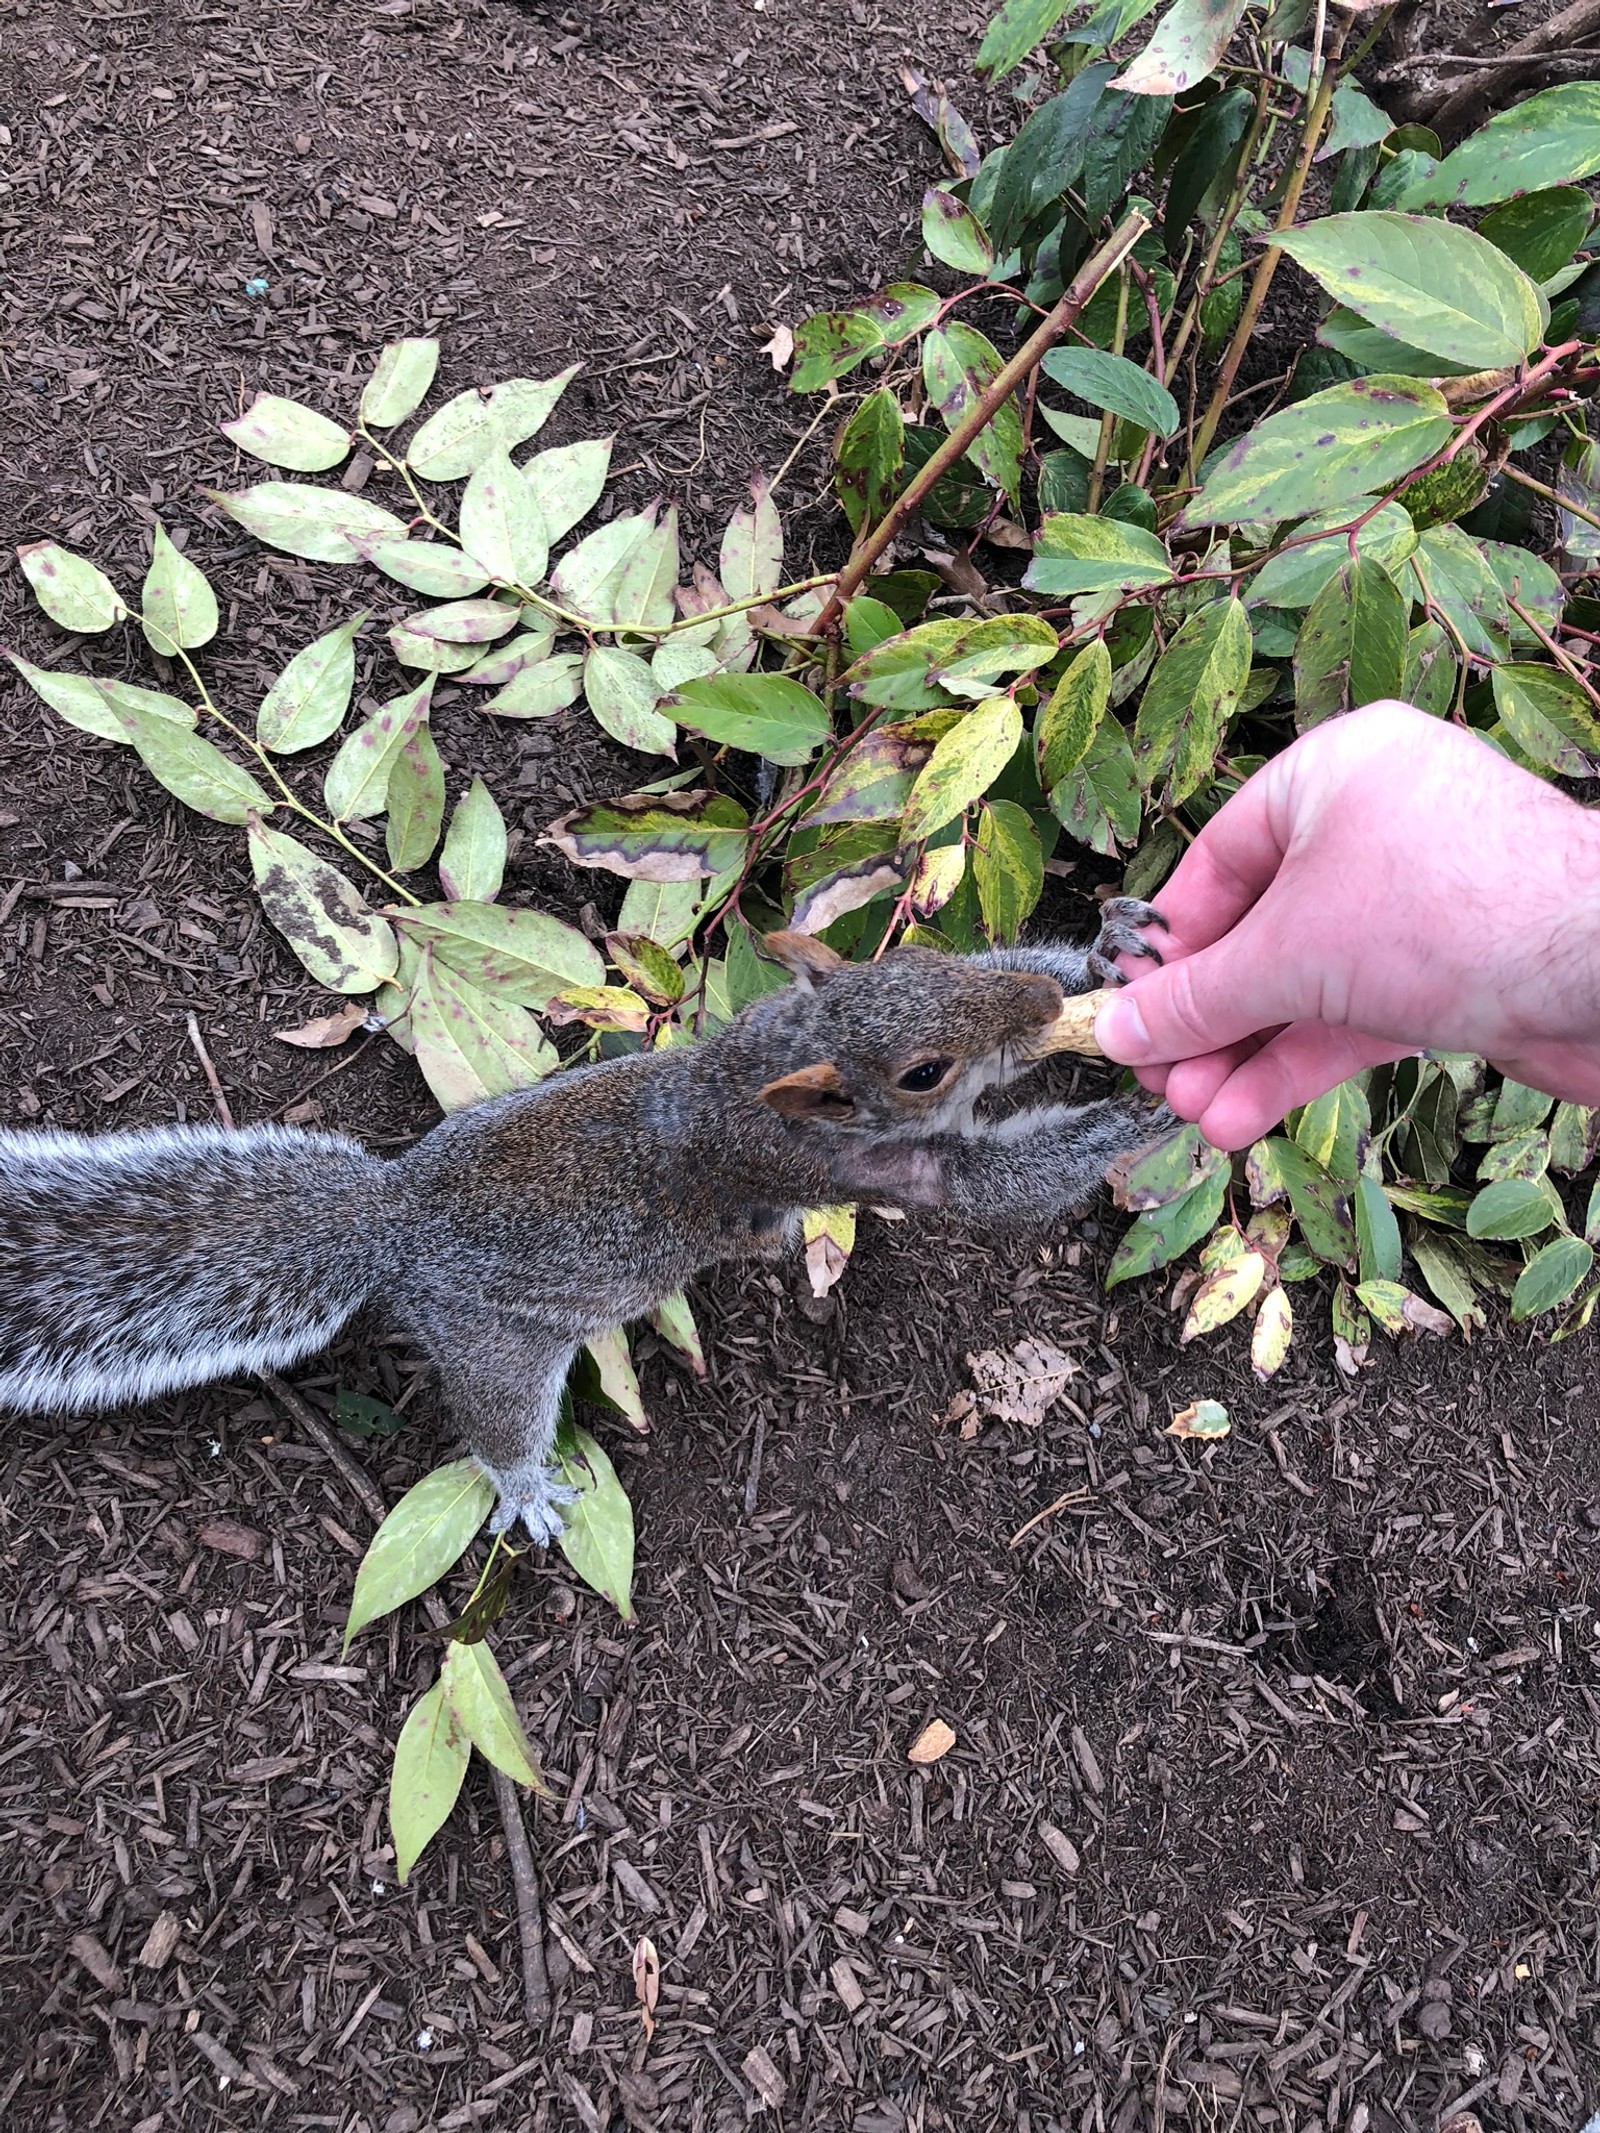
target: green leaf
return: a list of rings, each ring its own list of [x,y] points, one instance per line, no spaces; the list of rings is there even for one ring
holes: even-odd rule
[[[439,1467],[415,1484],[388,1513],[367,1549],[357,1574],[344,1641],[345,1651],[362,1628],[428,1590],[456,1563],[486,1520],[495,1502],[494,1486],[472,1459],[462,1459]]]
[[[533,1085],[555,1068],[559,1058],[531,1014],[520,1006],[491,995],[424,950],[410,996],[408,1017],[415,1057],[436,1100],[447,1111],[465,1108],[494,1096]]]
[[[170,719],[180,726],[193,729],[197,716],[195,709],[177,698],[124,684],[34,667],[15,652],[7,651],[4,655],[36,694],[72,727],[123,744],[130,739],[122,710],[142,710],[153,717]]]
[[[398,1882],[404,1887],[421,1853],[449,1818],[460,1792],[470,1757],[470,1743],[455,1714],[445,1700],[442,1681],[438,1681],[418,1700],[407,1717],[396,1747],[390,1782],[389,1815]]]
[[[371,991],[394,976],[400,959],[397,937],[388,923],[369,908],[357,887],[344,875],[291,838],[253,819],[247,830],[253,875],[265,915],[317,982],[340,994],[356,995]]]
[[[585,1354],[580,1360],[580,1370],[592,1364],[601,1402],[624,1416],[635,1429],[648,1430],[649,1424],[626,1330],[619,1326],[590,1337],[584,1344]]]
[[[1080,765],[1065,774],[1049,791],[1051,808],[1070,835],[1108,858],[1115,855],[1118,844],[1131,844],[1137,839],[1142,809],[1142,790],[1127,731],[1115,718],[1102,718]]]
[[[1440,219],[1384,210],[1332,216],[1278,236],[1276,242],[1337,300],[1392,336],[1473,371],[1515,365],[1540,343],[1543,327],[1537,290],[1521,269],[1483,235]]]
[[[1297,730],[1304,731],[1333,715],[1382,699],[1398,698],[1404,685],[1410,606],[1383,565],[1367,555],[1336,571],[1310,606],[1296,644],[1294,663]]]
[[[1109,84],[1098,100],[1086,130],[1083,151],[1082,189],[1085,209],[1092,223],[1110,215],[1124,199],[1131,176],[1145,165],[1162,136],[1172,111],[1171,99],[1163,95],[1140,92],[1130,94]],[[1114,298],[1115,282],[1103,284],[1100,296],[1109,306]],[[1092,339],[1101,338],[1085,325]],[[1152,255],[1160,248],[1152,242]]]
[[[529,457],[520,472],[535,504],[547,543],[554,544],[591,512],[603,492],[612,457],[613,439],[609,437],[549,448]]]
[[[899,820],[915,779],[928,760],[939,735],[922,729],[930,722],[919,720],[876,728],[857,743],[829,775],[820,796],[805,819],[808,827],[825,824]]]
[[[810,392],[849,372],[869,355],[900,344],[925,330],[939,314],[940,300],[933,290],[917,284],[897,283],[886,288],[866,304],[847,312],[818,313],[803,322],[795,333],[795,358],[790,377],[791,391]]]
[[[1029,116],[1004,154],[985,221],[997,250],[1004,254],[1021,239],[1029,224],[1078,180],[1083,168],[1089,123],[1116,68],[1113,62],[1098,62],[1079,71],[1065,91],[1050,98]]]
[[[695,1376],[703,1378],[707,1373],[705,1354],[689,1302],[681,1291],[665,1298],[650,1312],[650,1322],[659,1335],[682,1356]],[[763,970],[770,972],[771,965],[762,965]]]
[[[1235,442],[1214,462],[1198,496],[1187,505],[1180,521],[1189,528],[1247,520],[1279,520],[1337,508],[1398,482],[1446,443],[1454,428],[1443,396],[1429,384],[1400,377],[1358,378],[1327,389],[1273,415]]]
[[[1308,607],[1350,557],[1349,528],[1353,512],[1346,508],[1311,516],[1294,528],[1293,545],[1284,547],[1265,562],[1246,587],[1247,605],[1290,609]],[[1357,556],[1369,557],[1392,572],[1416,550],[1417,536],[1410,517],[1400,502],[1385,503],[1355,534]],[[1327,527],[1327,537],[1307,538]]]
[[[1477,544],[1508,603],[1514,599],[1532,621],[1554,636],[1560,626],[1566,599],[1566,586],[1554,570],[1542,559],[1519,545],[1484,539]],[[1508,625],[1513,644],[1523,649],[1543,649],[1538,635],[1521,616],[1513,615]]]
[[[548,558],[548,540],[534,495],[505,450],[495,449],[486,454],[472,471],[461,497],[457,523],[462,550],[499,582],[531,588],[543,580]]]
[[[395,760],[416,729],[428,720],[433,682],[429,678],[407,694],[385,702],[345,739],[329,766],[324,779],[324,799],[336,822],[367,819],[383,812],[390,776]]]
[[[1349,1189],[1293,1142],[1276,1135],[1252,1148],[1249,1163],[1255,1168],[1251,1193],[1257,1204],[1271,1204],[1286,1194],[1307,1246],[1321,1261],[1343,1267],[1356,1257],[1357,1237],[1351,1210]]]
[[[1052,349],[1043,359],[1040,368],[1059,386],[1083,400],[1165,438],[1174,434],[1181,422],[1178,406],[1172,395],[1145,370],[1125,357],[1097,349],[1073,347]]]
[[[453,645],[480,645],[494,642],[515,630],[519,611],[510,603],[489,598],[473,598],[452,601],[417,612],[408,617],[405,626],[412,635]]]
[[[1185,621],[1157,663],[1139,706],[1134,731],[1134,752],[1146,788],[1168,776],[1168,806],[1181,805],[1210,778],[1227,724],[1234,715],[1251,669],[1251,631],[1243,603],[1234,598],[1211,603]]]
[[[916,778],[902,820],[902,838],[905,843],[920,841],[950,822],[983,795],[1008,764],[1022,736],[1021,712],[1008,697],[994,697],[980,704],[937,742],[930,758]]]
[[[563,1509],[564,1527],[557,1543],[573,1572],[614,1605],[623,1620],[633,1620],[631,1590],[634,1550],[634,1525],[631,1505],[607,1455],[593,1437],[569,1421],[558,1430],[553,1456],[563,1481],[578,1491],[578,1501]]]
[[[1195,224],[1213,225],[1223,210],[1235,177],[1256,101],[1251,91],[1241,83],[1208,100],[1196,129],[1188,135],[1174,163],[1168,183],[1163,223],[1164,238],[1169,256],[1176,259]]]
[[[1203,1239],[1214,1228],[1226,1205],[1230,1173],[1225,1165],[1203,1179],[1179,1199],[1139,1214],[1118,1244],[1106,1276],[1107,1289],[1170,1263]]]
[[[1357,1179],[1354,1200],[1359,1272],[1363,1282],[1379,1279],[1398,1281],[1402,1265],[1402,1249],[1399,1225],[1392,1206],[1379,1180],[1363,1175]]]
[[[1494,210],[1479,223],[1479,233],[1505,253],[1535,283],[1545,283],[1569,262],[1588,232],[1595,213],[1589,195],[1577,187],[1563,185],[1524,195]]]
[[[618,918],[618,929],[633,936],[646,936],[670,951],[688,940],[693,932],[700,893],[699,883],[692,881],[660,883],[637,879],[628,883]]]
[[[955,429],[1003,368],[1003,359],[990,341],[975,329],[957,320],[929,332],[923,343],[923,370],[928,396],[950,431]],[[989,481],[1016,502],[1020,488],[1023,435],[1020,413],[1012,396],[1001,403],[986,427],[969,445],[967,454]]]
[[[662,693],[646,659],[634,652],[607,645],[595,645],[586,656],[584,668],[584,693],[591,713],[602,728],[622,745],[649,754],[673,754],[678,733],[673,720],[657,709]]]
[[[1023,578],[1024,587],[1047,595],[1062,596],[1094,592],[1127,591],[1171,581],[1174,568],[1160,539],[1140,527],[1123,521],[1082,514],[1060,514],[1043,518],[1035,539],[1033,560]]]
[[[1531,760],[1563,776],[1592,777],[1600,770],[1600,729],[1592,705],[1580,684],[1563,670],[1524,663],[1496,666],[1491,675],[1496,712],[1511,737]]]
[[[548,381],[513,378],[485,390],[472,387],[452,398],[420,427],[413,437],[406,458],[416,474],[430,481],[454,480],[471,474],[484,461],[499,452],[508,452],[540,430],[579,366],[574,365]]]
[[[364,612],[315,640],[295,655],[270,687],[257,713],[257,738],[264,747],[280,753],[298,752],[321,743],[340,727],[349,705],[355,679],[355,638],[368,618]]]
[[[1117,1206],[1136,1212],[1144,1212],[1168,1205],[1188,1195],[1201,1180],[1230,1167],[1230,1158],[1204,1141],[1197,1126],[1184,1124],[1138,1156],[1124,1171],[1120,1166],[1113,1189]]]
[[[969,625],[953,619],[942,619],[913,628],[878,644],[842,676],[852,696],[868,704],[899,710],[927,710],[945,701],[944,691],[933,677],[960,644]]]
[[[995,684],[1002,675],[1033,672],[1055,658],[1061,644],[1055,627],[1041,617],[1022,613],[995,616],[963,624],[961,634],[947,652],[934,661],[932,679],[947,692],[977,701],[993,693]]]
[[[1542,1179],[1506,1179],[1486,1185],[1475,1195],[1468,1210],[1466,1225],[1468,1235],[1476,1239],[1517,1240],[1537,1235],[1561,1219],[1561,1205],[1552,1185]]]
[[[488,1761],[518,1783],[549,1793],[519,1717],[503,1673],[487,1644],[483,1640],[463,1641],[452,1639],[446,1646],[439,1684],[462,1732]]]
[[[783,674],[726,675],[685,682],[677,693],[677,710],[682,723],[711,741],[761,755],[770,762],[786,766],[804,764],[827,739],[831,728],[827,708],[816,695]]]
[[[244,414],[219,426],[237,447],[269,464],[300,472],[322,472],[334,467],[349,454],[350,432],[320,413],[278,395],[259,393]]]
[[[455,547],[441,542],[403,539],[376,539],[362,544],[362,557],[399,583],[432,599],[468,598],[489,583],[489,572]]]
[[[1295,1144],[1341,1184],[1356,1182],[1371,1126],[1370,1110],[1366,1094],[1359,1080],[1348,1080],[1305,1106],[1300,1114],[1293,1137]]]
[[[1014,944],[1023,923],[1035,908],[1043,887],[1043,854],[1037,829],[1026,810],[1012,801],[994,799],[981,808],[976,829],[972,868],[985,928],[993,939]]]
[[[618,931],[605,936],[610,959],[628,987],[656,1006],[672,1006],[684,997],[685,975],[669,951],[646,935],[632,935]]]
[[[1436,1232],[1424,1232],[1414,1237],[1411,1244],[1411,1255],[1436,1299],[1454,1317],[1464,1336],[1469,1338],[1473,1330],[1485,1324],[1485,1313],[1477,1301],[1469,1269],[1458,1246]]]
[[[266,481],[240,492],[202,491],[249,533],[271,547],[306,559],[346,564],[362,560],[367,546],[376,540],[405,538],[405,525],[392,513],[358,495],[301,483]]]
[[[467,793],[455,806],[439,861],[439,878],[447,897],[455,902],[492,902],[502,886],[507,850],[507,834],[503,816],[483,779],[475,775]]]
[[[1562,1236],[1543,1246],[1524,1266],[1513,1289],[1510,1308],[1512,1320],[1518,1322],[1548,1312],[1567,1299],[1589,1276],[1595,1264],[1594,1246],[1577,1237]]]
[[[152,535],[152,561],[141,591],[141,620],[145,638],[155,651],[168,656],[177,648],[194,649],[207,643],[216,633],[219,618],[216,598],[202,571],[175,548],[164,529],[157,523]]]
[[[1556,185],[1574,185],[1600,170],[1600,82],[1578,81],[1541,92],[1499,113],[1452,151],[1434,172],[1409,190],[1401,203],[1408,209],[1455,205],[1487,205]]]
[[[1089,752],[1110,700],[1112,669],[1110,655],[1103,642],[1096,639],[1075,656],[1064,671],[1051,696],[1035,717],[1034,738],[1040,785],[1048,794],[1066,775],[1078,769]]]
[[[414,413],[431,388],[437,369],[441,344],[426,338],[409,338],[385,345],[362,395],[359,410],[361,419],[368,427],[381,429],[395,426]]]
[[[1409,566],[1423,598],[1445,618],[1473,656],[1490,665],[1509,656],[1509,612],[1504,590],[1481,545],[1453,525],[1432,526],[1422,533]]]
[[[211,819],[237,825],[246,823],[252,812],[270,813],[278,803],[247,770],[236,764],[210,742],[175,719],[132,704],[130,690],[117,704],[119,719],[145,767],[165,789],[189,807]]]
[[[1442,624],[1431,619],[1411,629],[1408,638],[1405,673],[1400,695],[1402,699],[1438,717],[1449,716],[1455,699],[1458,675],[1452,640]]]
[[[112,584],[95,565],[48,540],[18,547],[17,552],[23,571],[45,613],[63,628],[82,634],[99,634],[127,616],[128,609]]]
[[[893,390],[882,386],[862,402],[841,430],[835,448],[835,487],[853,532],[858,535],[885,514],[898,492],[905,452],[903,415]]]
[[[583,691],[584,654],[564,652],[519,666],[505,685],[481,707],[493,716],[525,719],[549,717],[574,703]],[[477,668],[459,677],[463,682],[477,679]]]
[[[936,185],[925,192],[920,226],[924,245],[935,259],[961,273],[988,277],[994,263],[993,248],[980,221],[957,195]]]
[[[1245,11],[1247,0],[1175,0],[1144,48],[1115,80],[1113,86],[1126,92],[1159,97],[1176,96],[1204,79],[1217,65]]]
[[[576,865],[604,869],[628,878],[663,882],[686,881],[720,873],[744,861],[749,817],[729,796],[698,791],[633,795],[576,808],[550,827],[547,838]]]
[[[900,616],[883,602],[866,595],[858,595],[847,604],[843,619],[845,642],[852,659],[859,659],[878,645],[901,632]]]
[[[1550,1127],[1550,1167],[1558,1171],[1574,1175],[1588,1168],[1594,1157],[1596,1140],[1600,1133],[1600,1111],[1563,1101],[1558,1105]]]
[[[976,62],[977,69],[997,80],[1012,70],[1050,35],[1063,15],[1075,4],[1075,0],[1003,0],[983,35]]]
[[[386,847],[391,871],[402,874],[423,865],[434,852],[442,825],[445,801],[444,770],[428,724],[424,721],[413,728],[393,760],[386,791]]]
[[[1321,321],[1317,330],[1317,342],[1345,359],[1359,371],[1374,374],[1429,377],[1466,374],[1468,366],[1444,358],[1399,339],[1367,322],[1347,306],[1337,305]]]
[[[597,529],[566,554],[551,577],[551,594],[561,606],[605,627],[637,622],[661,627],[673,620],[673,592],[677,571],[677,523],[675,509],[658,523],[654,505],[645,511],[613,519]]]
[[[417,908],[395,908],[393,919],[404,935],[431,953],[433,959],[502,1001],[539,1010],[569,987],[599,987],[605,982],[605,963],[594,945],[576,929],[547,914],[529,909],[510,909],[482,901],[462,900]]]

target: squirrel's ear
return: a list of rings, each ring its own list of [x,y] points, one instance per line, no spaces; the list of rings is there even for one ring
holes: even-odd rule
[[[845,959],[818,938],[798,931],[779,929],[769,932],[760,940],[763,953],[781,964],[796,980],[809,989],[816,987],[845,965]]]
[[[837,1067],[831,1062],[821,1062],[793,1072],[764,1086],[759,1092],[759,1099],[786,1117],[838,1122],[852,1116],[855,1109],[854,1101],[845,1091]]]

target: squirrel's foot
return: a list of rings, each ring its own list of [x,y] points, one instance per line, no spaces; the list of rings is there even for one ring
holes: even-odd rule
[[[1116,958],[1124,954],[1148,957],[1159,963],[1163,960],[1159,947],[1142,937],[1141,929],[1151,926],[1167,929],[1168,921],[1149,903],[1130,897],[1108,899],[1102,907],[1101,929],[1086,958],[1089,974],[1100,986],[1115,986],[1126,982],[1124,974],[1117,968]]]
[[[578,1502],[579,1491],[559,1479],[556,1470],[538,1461],[526,1460],[503,1470],[479,1461],[499,1493],[499,1502],[489,1521],[489,1531],[498,1534],[521,1524],[535,1543],[542,1546],[554,1542],[565,1528],[562,1507]]]

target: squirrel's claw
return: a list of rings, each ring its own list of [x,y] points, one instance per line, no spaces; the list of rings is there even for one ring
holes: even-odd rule
[[[1159,948],[1142,937],[1141,929],[1154,925],[1168,931],[1168,921],[1149,903],[1129,896],[1108,899],[1101,909],[1101,929],[1086,958],[1089,974],[1101,986],[1119,985],[1126,982],[1125,976],[1117,967],[1117,958],[1123,954],[1147,957],[1161,963],[1163,959]]]
[[[499,1493],[499,1501],[489,1521],[489,1531],[497,1534],[522,1525],[536,1545],[544,1546],[557,1541],[566,1524],[561,1508],[578,1502],[579,1491],[558,1478],[554,1469],[528,1462],[504,1471],[485,1468]]]

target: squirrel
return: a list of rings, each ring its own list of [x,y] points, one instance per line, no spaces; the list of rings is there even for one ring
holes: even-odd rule
[[[1111,899],[1094,945],[1003,948],[966,956],[910,945],[853,965],[811,935],[774,931],[764,945],[795,982],[758,1000],[701,1042],[588,1064],[449,1116],[400,1157],[380,1161],[348,1137],[276,1126],[151,1128],[90,1137],[55,1131],[0,1130],[0,1409],[83,1413],[246,1372],[287,1369],[325,1346],[359,1307],[380,1299],[436,1363],[445,1404],[498,1494],[493,1530],[522,1525],[539,1544],[556,1538],[574,1493],[549,1465],[565,1377],[584,1340],[645,1313],[715,1261],[779,1254],[796,1235],[804,1208],[865,1198],[954,1212],[972,1224],[1045,1223],[1081,1209],[1114,1159],[1148,1141],[1157,1124],[1149,1098],[1034,1107],[997,1121],[976,1114],[977,1099],[1033,1065],[1027,1042],[1057,1017],[1064,997],[1120,980],[1118,954],[1160,955],[1139,930],[1165,921],[1146,903]]]

